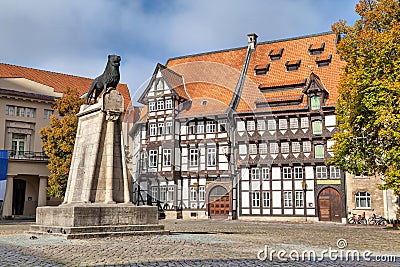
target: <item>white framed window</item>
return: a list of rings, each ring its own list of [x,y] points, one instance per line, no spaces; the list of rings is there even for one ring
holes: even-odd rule
[[[153,201],[159,200],[158,199],[158,195],[157,197],[158,191],[158,187],[156,186],[152,186],[151,189],[151,197]]]
[[[259,180],[260,178],[260,172],[259,168],[251,168],[251,179],[254,180]]]
[[[258,192],[252,192],[252,207],[260,207],[260,192],[256,191]]]
[[[312,123],[312,133],[315,134],[322,134],[322,121],[318,120],[314,121]]]
[[[227,120],[220,120],[219,122],[218,120],[219,132],[226,132],[227,130]]]
[[[268,120],[268,130],[271,131],[275,131],[276,129],[276,121],[272,119],[270,120]]]
[[[334,166],[330,166],[330,178],[333,179],[340,179],[340,168]]]
[[[279,129],[282,130],[286,130],[288,125],[287,124],[287,120],[285,119],[279,119]]]
[[[202,122],[198,122],[197,129],[197,134],[203,134],[204,132],[204,123]]]
[[[158,123],[158,135],[163,135],[164,133],[164,123]]]
[[[261,171],[262,169],[261,175],[262,173],[262,180],[269,180],[270,178],[270,169],[268,168],[262,168]]]
[[[157,101],[157,110],[164,110],[164,101]]]
[[[279,148],[277,143],[270,143],[270,153],[273,154],[277,154],[279,152]]]
[[[282,142],[281,145],[281,153],[284,154],[288,154],[289,152],[289,142]]]
[[[150,150],[149,153],[149,167],[153,167],[151,168],[157,167],[157,150]]]
[[[249,154],[253,154],[251,155],[257,154],[257,145],[255,144],[249,144]]]
[[[165,108],[168,109],[172,109],[172,99],[167,99],[165,102]]]
[[[265,120],[260,120],[262,119],[258,120],[257,121],[257,131],[265,131],[266,127],[265,122]]]
[[[324,145],[322,144],[318,144],[314,145],[314,158],[319,158],[323,159],[324,157]]]
[[[190,149],[190,155],[189,153],[190,162],[190,166],[197,166],[198,164],[198,149],[196,148],[192,149]]]
[[[215,133],[215,129],[216,127],[215,121],[206,121],[206,132],[209,133]]]
[[[291,179],[292,177],[292,171],[291,167],[283,167],[283,178],[286,179]]]
[[[263,192],[263,207],[269,207],[271,206],[270,193],[271,192]]]
[[[16,116],[23,117],[25,116],[25,108],[23,107],[17,107],[17,111]]]
[[[311,96],[310,102],[311,106],[311,110],[319,110],[321,105],[320,96],[313,96],[312,98]]]
[[[191,186],[190,189],[190,200],[193,201],[197,201],[197,189],[193,186]]]
[[[302,129],[309,128],[309,121],[308,117],[301,117],[301,127]]]
[[[255,121],[251,120],[249,121],[247,121],[247,131],[255,131]]]
[[[355,196],[356,208],[371,208],[371,197],[369,193],[367,192],[358,192]]]
[[[141,154],[141,162],[140,164],[143,172],[145,172],[147,168],[147,154],[144,150]]]
[[[325,166],[317,166],[316,169],[316,179],[327,179],[327,167]]]
[[[163,90],[164,88],[164,83],[162,79],[159,79],[156,85],[156,90]]]
[[[167,201],[172,202],[174,201],[174,186],[168,186],[167,190],[167,192],[168,190]]]
[[[199,188],[199,201],[205,201],[206,191],[206,186],[201,186],[197,187]]]
[[[291,207],[292,207],[292,192],[290,191],[285,191],[284,194],[284,207],[288,208]]]
[[[303,141],[303,152],[311,152],[311,142],[309,141]]]
[[[196,127],[195,122],[190,122],[188,126],[188,134],[195,134],[196,132]]]
[[[260,154],[264,154],[264,155],[268,153],[267,143],[266,145],[266,143],[260,143],[259,146],[259,152]]]
[[[34,108],[26,108],[26,117],[31,118],[35,118],[36,116],[36,109]]]
[[[295,194],[295,207],[304,207],[304,198],[303,191],[296,191]]]
[[[298,119],[296,118],[290,118],[289,122],[290,124],[290,129],[298,129]]]
[[[292,142],[292,153],[300,153],[301,151],[300,142]]]
[[[51,115],[55,114],[54,113],[54,110],[52,110],[44,109],[44,119],[48,119],[46,120],[50,119]]]
[[[15,106],[7,105],[6,104],[6,108],[5,115],[11,116],[15,116],[16,108]]]
[[[157,134],[157,125],[155,124],[150,124],[149,127],[149,132],[150,136],[156,136]]]
[[[167,121],[169,122],[166,122],[165,130],[165,134],[172,134],[172,121]]]
[[[155,111],[156,109],[156,107],[155,102],[149,102],[149,111]]]
[[[207,148],[207,165],[210,166],[216,166],[216,148],[212,147],[208,147],[210,148]]]
[[[169,149],[163,149],[163,166],[171,166],[171,151],[173,150]]]
[[[165,186],[160,186],[160,202],[165,202],[166,200],[167,191],[167,187]]]
[[[301,167],[294,167],[294,178],[297,179],[303,179],[303,168]]]

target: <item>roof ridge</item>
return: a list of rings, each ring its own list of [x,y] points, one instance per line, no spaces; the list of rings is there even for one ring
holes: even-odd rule
[[[166,63],[168,66],[168,62],[174,60],[185,58],[193,57],[219,53],[226,52],[234,51],[243,49],[247,49],[247,46],[243,46],[239,47],[226,49],[216,50],[213,51],[196,53],[182,56],[173,57],[168,59]],[[326,35],[330,34],[334,34],[333,33],[332,31],[328,31],[324,32],[318,33],[313,34],[303,35],[295,37],[278,39],[268,41],[258,42],[258,44],[256,45],[268,44],[287,41],[295,40],[300,39],[313,37]]]

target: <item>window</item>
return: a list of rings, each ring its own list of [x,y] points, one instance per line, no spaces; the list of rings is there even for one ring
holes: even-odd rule
[[[166,122],[165,133],[166,134],[172,134],[172,122]]]
[[[165,202],[166,200],[166,193],[167,189],[166,186],[160,186],[160,200],[161,202]]]
[[[54,110],[52,110],[44,109],[44,119],[50,119],[51,115],[55,114],[54,113]]]
[[[358,192],[355,196],[356,208],[371,208],[371,198],[369,193],[367,192]]]
[[[257,130],[260,131],[265,131],[265,126],[266,128],[265,121],[263,120],[257,120]]]
[[[36,109],[34,108],[26,108],[26,117],[33,118],[37,117],[36,116]]]
[[[263,192],[263,207],[270,207],[271,203],[270,205],[270,192]]]
[[[164,108],[164,101],[158,101],[157,104],[157,110],[163,110]]]
[[[163,152],[163,166],[171,166],[171,149],[164,149]]]
[[[303,152],[311,152],[311,142],[309,141],[304,141],[303,144]]]
[[[290,118],[289,123],[290,121],[290,129],[298,129],[298,119],[296,118]]]
[[[255,131],[255,121],[247,121],[247,131]]]
[[[309,122],[308,117],[302,117],[301,120],[301,127],[302,129],[309,128]]]
[[[284,207],[292,207],[292,192],[290,191],[285,191],[284,194]]]
[[[26,143],[27,135],[23,134],[12,133],[12,144],[11,148],[13,155],[23,155],[26,149],[25,145]]]
[[[268,168],[262,168],[262,180],[269,180],[270,169]]]
[[[168,196],[167,200],[171,202],[174,201],[174,186],[168,186]]]
[[[292,142],[292,151],[293,153],[297,153],[301,152],[300,142],[299,144],[299,142]]]
[[[207,162],[208,166],[215,166],[216,164],[216,148],[207,148]]]
[[[279,148],[277,143],[270,143],[270,153],[273,154],[277,154],[279,152]]]
[[[316,179],[326,179],[327,177],[327,167],[325,166],[317,166],[316,169]]]
[[[206,189],[206,187],[204,186],[200,186],[198,187],[199,189],[199,201],[205,201]]]
[[[149,102],[149,111],[155,111],[156,110],[155,106],[155,102]]]
[[[156,136],[157,134],[157,125],[155,124],[150,124],[149,128],[150,128],[149,132],[150,136]]]
[[[249,144],[249,154],[253,154],[251,155],[257,154],[257,145],[255,144]]]
[[[330,178],[333,179],[340,179],[340,169],[334,166],[330,166]]]
[[[168,109],[172,109],[172,99],[167,99],[165,103],[165,108]]]
[[[252,195],[252,207],[260,207],[260,192],[253,192]]]
[[[15,116],[15,112],[16,108],[15,106],[6,105],[6,110],[5,115],[14,116]]]
[[[162,79],[158,80],[156,88],[156,90],[163,90],[164,88],[164,84],[162,80],[160,80]]]
[[[316,145],[314,147],[314,158],[324,158],[324,145],[320,144]]]
[[[191,186],[190,189],[190,200],[193,201],[197,201],[197,189],[193,186]]]
[[[158,123],[158,135],[163,135],[164,133],[164,123]]]
[[[322,121],[318,120],[314,121],[312,123],[312,133],[315,134],[322,134]]]
[[[303,192],[301,191],[296,191],[295,194],[295,206],[298,207],[304,207],[304,201]]]
[[[292,174],[291,167],[283,167],[283,178],[286,179],[290,179],[292,178]]]
[[[141,166],[143,171],[145,172],[147,168],[147,154],[144,150],[141,154]]]
[[[157,151],[155,150],[150,150],[149,153],[149,167],[157,167]]]
[[[196,127],[195,122],[190,122],[188,126],[188,133],[191,134],[195,134],[196,132]]]
[[[197,126],[197,134],[203,134],[204,132],[204,126],[203,122],[199,122]]]
[[[282,130],[286,130],[287,128],[287,120],[285,119],[279,119],[279,129]]]
[[[289,144],[288,142],[285,142],[281,143],[281,153],[284,154],[290,153],[289,152]]]
[[[268,130],[271,131],[275,131],[276,129],[276,121],[274,120],[268,120]]]
[[[221,120],[218,122],[219,126],[219,132],[226,132],[227,128],[226,127],[227,121],[225,120]]]
[[[16,116],[23,117],[25,116],[25,108],[21,107],[17,107],[16,112],[17,110]]]
[[[214,133],[215,131],[215,121],[207,121],[206,124],[206,132],[209,133]]]
[[[265,143],[260,143],[259,146],[259,152],[260,154],[264,154],[264,155],[268,153],[267,144]]]
[[[259,168],[252,168],[251,171],[251,179],[254,180],[259,180],[260,176],[260,173]]]
[[[303,179],[303,168],[301,167],[294,167],[294,178],[297,179]]]
[[[198,149],[190,149],[190,166],[197,166],[198,164]]]
[[[313,96],[313,98],[312,96],[310,100],[311,106],[311,110],[319,110],[320,108],[320,97],[318,96]]]
[[[158,198],[157,196],[158,190],[157,186],[152,186],[151,189],[151,195],[152,201],[156,201]]]

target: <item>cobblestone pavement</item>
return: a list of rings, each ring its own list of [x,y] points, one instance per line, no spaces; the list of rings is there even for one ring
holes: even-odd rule
[[[168,236],[142,236],[79,240],[69,240],[48,236],[38,236],[36,240],[22,232],[30,227],[28,223],[0,225],[0,266],[400,266],[400,231],[370,226],[351,226],[317,223],[311,224],[263,223],[236,221],[212,221],[208,220],[198,221],[165,220],[160,222],[173,233]],[[347,251],[358,251],[361,255],[365,251],[370,251],[371,261],[345,261]],[[324,254],[324,259],[316,262],[310,253],[311,260],[301,261],[303,251],[309,252],[314,250],[316,260]],[[328,252],[322,253],[328,249],[338,251],[338,256],[342,253],[342,260],[330,260]],[[288,259],[289,253],[292,257],[297,258],[296,250],[300,260],[279,260],[277,252],[273,251],[283,250],[287,252],[283,257]],[[396,255],[396,262],[376,262],[380,256],[388,256]],[[257,255],[265,260],[258,260]],[[353,254],[348,254],[351,260]],[[273,258],[269,259],[272,252]]]

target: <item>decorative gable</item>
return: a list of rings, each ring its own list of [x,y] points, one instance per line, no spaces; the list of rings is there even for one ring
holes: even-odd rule
[[[324,105],[326,100],[329,95],[329,92],[321,80],[316,74],[312,72],[310,75],[309,81],[307,85],[303,91],[303,93],[307,95],[308,99],[308,105],[311,109],[312,110],[320,110],[321,106],[323,106]]]

